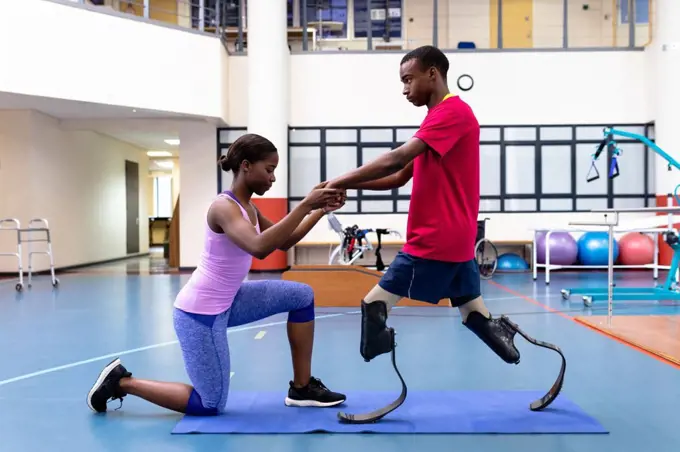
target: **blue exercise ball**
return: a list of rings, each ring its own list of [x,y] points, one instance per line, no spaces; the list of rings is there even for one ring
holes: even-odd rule
[[[581,264],[586,265],[608,265],[608,245],[609,239],[608,232],[602,231],[591,231],[583,234],[578,241],[578,259]],[[619,250],[618,241],[614,239],[613,244],[614,248],[613,253],[613,258],[615,262],[618,258]]]
[[[497,269],[507,271],[525,271],[529,269],[529,265],[523,258],[516,254],[512,253],[506,253],[499,256],[498,261]]]

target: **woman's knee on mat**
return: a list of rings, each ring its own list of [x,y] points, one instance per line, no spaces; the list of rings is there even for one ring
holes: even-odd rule
[[[195,389],[191,393],[185,412],[187,415],[196,416],[214,416],[219,414],[225,403],[220,403],[220,401],[215,402],[211,401],[204,401]]]
[[[314,292],[311,286],[303,283],[296,283],[291,295],[295,304],[299,307],[290,311],[289,310],[288,321],[292,323],[302,323],[311,321],[315,319],[314,298]]]

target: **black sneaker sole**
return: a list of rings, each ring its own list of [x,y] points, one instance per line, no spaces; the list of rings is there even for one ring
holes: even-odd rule
[[[298,400],[286,397],[284,402],[286,406],[301,407],[331,407],[336,406],[345,402],[345,400],[340,400],[329,402],[323,402],[312,400]]]
[[[105,380],[109,375],[117,366],[121,364],[120,359],[116,358],[103,369],[100,373],[96,381],[89,392],[87,398],[87,404],[90,409],[96,413],[100,413],[92,406],[91,401],[93,394],[98,390]]]

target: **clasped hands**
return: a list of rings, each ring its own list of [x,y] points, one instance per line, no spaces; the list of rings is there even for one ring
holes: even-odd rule
[[[302,202],[306,204],[311,210],[321,209],[325,213],[329,213],[337,210],[344,206],[346,199],[346,189],[336,188],[332,188],[332,181],[324,181],[314,187]]]

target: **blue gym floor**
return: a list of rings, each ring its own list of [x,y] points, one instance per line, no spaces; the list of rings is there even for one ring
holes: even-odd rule
[[[590,283],[606,284],[606,274],[553,273],[550,286],[545,286],[542,273],[535,283],[529,274],[497,274],[492,282],[483,282],[483,293],[493,314],[507,314],[531,336],[560,345],[569,361],[563,394],[594,416],[612,433],[605,435],[434,435],[341,434],[271,435],[170,435],[180,416],[128,395],[118,412],[118,402],[112,402],[106,415],[93,415],[85,404],[85,396],[101,368],[117,355],[136,377],[188,382],[172,326],[172,300],[189,275],[129,275],[103,271],[60,275],[61,286],[54,292],[47,276],[39,276],[30,290],[17,294],[13,281],[0,282],[0,450],[11,452],[72,450],[77,451],[267,451],[368,451],[383,447],[391,452],[460,451],[633,451],[648,452],[677,451],[680,440],[680,370],[572,321],[572,315],[606,315],[606,306],[585,309],[578,298],[567,303],[558,295],[561,288]],[[517,335],[516,342],[522,354],[522,364],[513,367],[502,362],[461,324],[456,309],[423,307],[395,309],[389,320],[397,332],[399,366],[411,389],[547,389],[555,378],[559,362],[555,353],[534,347]],[[358,353],[359,317],[354,309],[318,309],[313,371],[330,387],[339,391],[357,389],[400,390],[388,358],[365,363]],[[229,332],[232,356],[232,390],[285,390],[292,373],[283,315]],[[678,314],[676,305],[648,302],[618,304],[614,314]],[[651,272],[619,277],[651,285]]]

